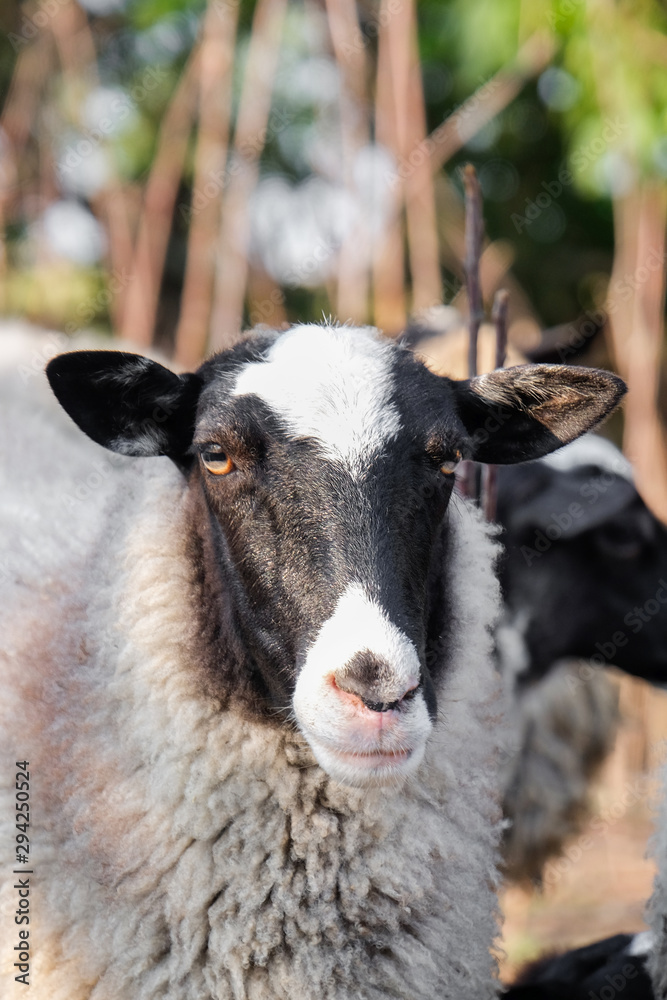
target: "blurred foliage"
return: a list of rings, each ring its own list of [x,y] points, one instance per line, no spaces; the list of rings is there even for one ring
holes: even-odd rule
[[[621,194],[635,182],[637,170],[658,178],[667,176],[667,10],[655,0],[627,0],[610,4],[601,0],[546,0],[529,4],[506,0],[501,5],[490,0],[421,0],[418,6],[420,44],[430,125],[432,129],[479,85],[514,60],[519,46],[536,30],[548,29],[559,39],[553,63],[535,85],[529,85],[497,121],[458,155],[451,165],[472,161],[481,174],[489,235],[510,240],[517,254],[514,269],[546,327],[565,322],[597,304],[593,293],[601,274],[610,274],[613,252],[612,195]],[[558,190],[558,176],[567,167],[573,179],[532,222],[526,215],[537,198]],[[502,183],[492,183],[495,173]]]
[[[569,321],[595,304],[601,277],[610,273],[613,251],[612,196],[619,196],[641,176],[667,177],[667,10],[658,0],[537,0],[529,4],[512,0],[419,0],[417,11],[428,125],[435,128],[493,74],[512,64],[521,45],[538,29],[551,33],[557,41],[552,65],[445,166],[458,185],[457,166],[466,161],[476,164],[482,183],[489,236],[510,241],[515,251],[514,270],[545,326]],[[140,183],[146,176],[153,158],[160,122],[196,38],[205,5],[204,0],[130,0],[124,4],[90,5],[89,17],[98,55],[98,69],[101,86],[143,95],[125,122],[104,139],[122,182]],[[289,126],[269,137],[262,159],[262,173],[278,173],[296,183],[314,170],[307,151],[326,109],[305,92],[297,102],[294,87],[283,88],[280,75],[273,100],[276,108],[291,99]],[[28,43],[25,27],[41,8],[34,2],[3,9],[0,15],[0,86],[6,95],[17,53]],[[286,73],[323,47],[299,2],[289,5],[280,65]],[[50,107],[41,114],[54,143],[77,125],[78,104],[59,77],[49,84]],[[187,226],[175,218],[163,290],[170,303],[178,300],[185,250]],[[303,319],[317,318],[328,301],[322,289],[292,288],[286,291],[288,316],[298,311]],[[235,86],[237,100],[255,4],[254,0],[238,0],[240,17]],[[372,64],[376,48],[378,0],[360,0],[357,8]],[[21,252],[11,245],[11,236],[26,230],[11,219],[9,261],[21,268]],[[189,155],[179,205],[189,199],[193,160]],[[143,92],[148,69],[156,69],[156,85]],[[537,198],[550,203],[528,218]],[[564,169],[571,171],[570,183],[558,181]],[[220,5],[236,0],[214,0]]]

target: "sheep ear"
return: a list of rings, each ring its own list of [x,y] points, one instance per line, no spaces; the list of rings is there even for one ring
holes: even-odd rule
[[[155,362],[141,356],[118,351],[78,351],[57,356],[47,365],[46,373],[51,387],[61,405],[82,431],[96,442],[113,451],[129,456],[149,456],[166,455],[182,465],[193,438],[196,409],[202,381],[194,374],[177,375]]]
[[[567,515],[559,524],[560,538],[570,539],[603,525],[623,513],[626,518],[633,520],[633,513],[641,502],[634,485],[625,478],[591,465],[577,467],[566,472],[549,468],[543,463],[501,469],[499,475],[498,508],[501,522],[508,524],[514,532],[545,530],[554,524],[554,517],[562,513]],[[566,513],[575,506],[577,510],[576,516],[570,516]]]
[[[555,365],[523,365],[496,371],[467,380],[452,383],[461,418],[471,437],[473,448],[472,458],[480,463],[511,464],[541,457],[572,441],[598,424],[617,406],[626,390],[625,382],[611,373],[591,368]]]

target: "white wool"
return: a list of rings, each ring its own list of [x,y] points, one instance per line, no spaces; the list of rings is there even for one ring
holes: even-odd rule
[[[580,660],[564,660],[556,663],[545,677],[519,692],[514,689],[512,674],[506,675],[512,683],[507,690],[506,738],[503,748],[504,765],[502,769],[503,810],[508,823],[502,846],[505,875],[514,880],[539,880],[542,875],[550,879],[549,858],[560,854],[566,841],[580,831],[589,812],[591,780],[613,747],[618,723],[618,691],[603,670]]]
[[[55,405],[41,404],[13,419],[9,485],[17,498],[6,505],[1,529],[11,541],[12,573],[0,574],[1,627],[5,649],[0,710],[3,760],[30,759],[35,882],[31,926],[33,1000],[362,1000],[433,1000],[491,1000],[498,989],[490,949],[496,932],[497,768],[496,716],[500,710],[490,631],[500,603],[493,568],[497,546],[475,508],[455,499],[448,514],[455,539],[448,574],[452,601],[451,668],[438,691],[440,714],[419,770],[401,789],[355,790],[336,783],[318,766],[302,736],[287,727],[248,720],[204,695],[193,657],[192,570],[186,554],[184,480],[166,459],[116,459],[64,426]],[[3,766],[0,823],[2,927],[11,928],[16,899],[8,852],[13,847],[13,774]],[[64,501],[101,455],[112,471],[74,505]],[[11,947],[0,952],[3,997],[27,995],[13,980]]]
[[[329,457],[343,462],[352,474],[362,474],[372,456],[397,435],[401,425],[399,413],[391,399],[393,384],[391,373],[392,356],[390,343],[370,327],[364,328],[365,336],[352,338],[349,329],[329,326],[303,325],[294,327],[279,337],[270,349],[265,360],[247,363],[240,371],[233,391],[234,395],[255,394],[271,407],[295,436],[314,438]]]
[[[629,956],[648,956],[652,952],[654,941],[654,937],[651,931],[643,931],[634,935],[633,939],[627,947],[626,951]]]

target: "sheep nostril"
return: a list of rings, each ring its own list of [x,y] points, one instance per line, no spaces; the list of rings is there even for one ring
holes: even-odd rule
[[[333,675],[334,686],[341,692],[356,698],[370,711],[382,713],[398,709],[403,702],[413,698],[422,681],[416,670],[411,679],[400,677],[400,671],[388,661],[369,652],[365,651],[357,654]]]
[[[337,683],[334,678],[334,686],[340,691],[359,699],[363,705],[371,711],[381,713],[400,709],[403,704],[411,701],[415,696],[421,685],[421,681],[416,685],[405,692],[400,698],[390,701],[377,701],[370,698],[366,697],[358,691],[353,691],[341,684]]]
[[[370,700],[360,696],[360,699],[369,710],[377,712],[385,712],[398,709],[403,704],[412,700],[421,686],[421,679],[418,684],[407,690],[400,698],[390,702],[378,702]]]
[[[371,711],[383,713],[398,708],[398,707],[403,699],[391,702],[377,702],[371,701],[361,698],[362,703]]]

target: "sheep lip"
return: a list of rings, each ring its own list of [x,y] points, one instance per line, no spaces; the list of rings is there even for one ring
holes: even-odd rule
[[[407,747],[383,749],[379,748],[369,751],[362,751],[345,749],[326,740],[312,739],[312,735],[310,739],[312,748],[319,760],[321,754],[336,765],[341,765],[347,768],[352,768],[361,773],[371,773],[375,771],[385,774],[399,772],[407,765],[412,763],[416,753],[417,758],[421,759],[421,747]]]
[[[350,787],[365,788],[389,786],[394,789],[400,787],[400,783],[416,772],[424,756],[425,746],[418,743],[412,748],[391,749],[368,752],[351,751],[326,741],[321,742],[310,738],[309,743],[319,765],[334,780]]]
[[[413,753],[413,749],[405,749],[401,750],[390,750],[384,751],[380,750],[364,753],[350,751],[334,750],[329,750],[341,759],[353,763],[358,766],[377,766],[378,763],[402,763],[410,758]]]

